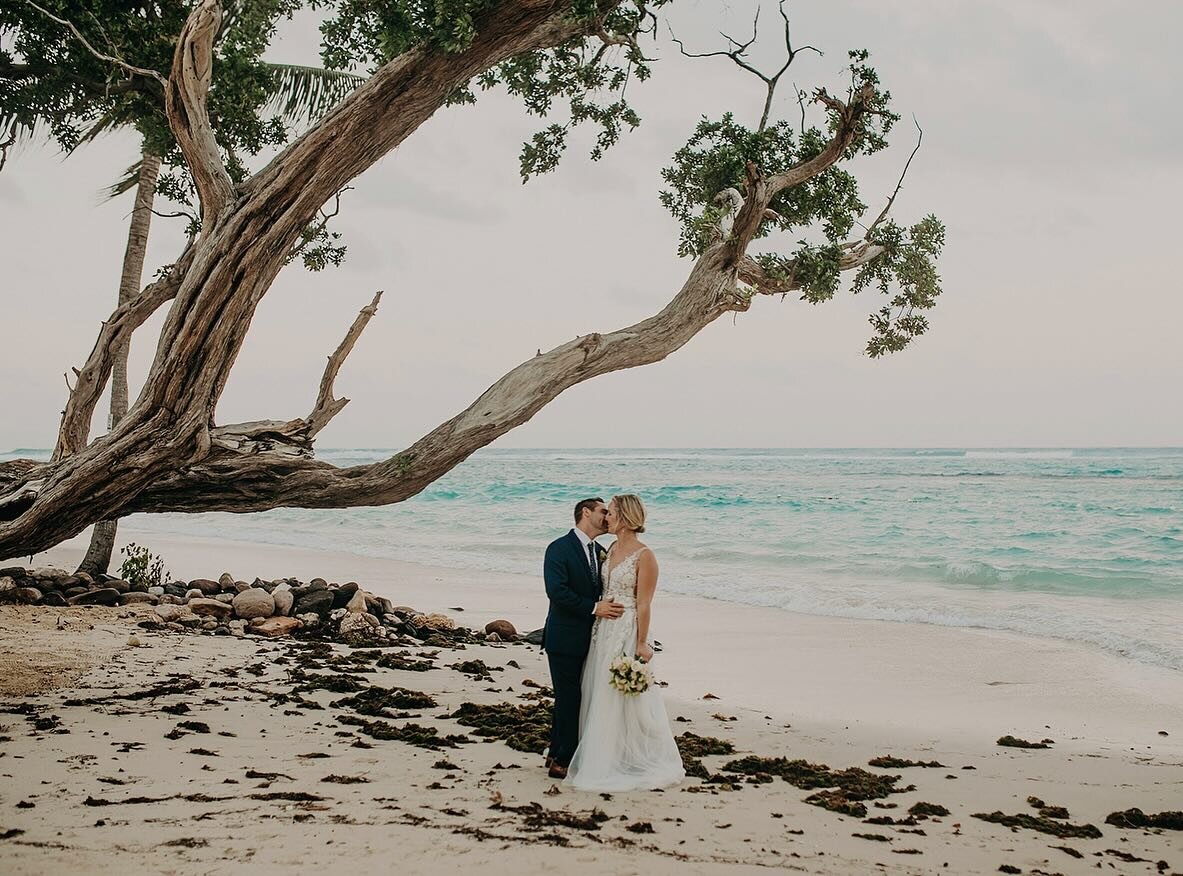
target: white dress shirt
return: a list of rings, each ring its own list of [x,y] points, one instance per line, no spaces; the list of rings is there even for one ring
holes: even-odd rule
[[[595,544],[595,540],[589,536],[579,528],[574,528],[573,530],[580,542],[585,559],[588,563],[589,569],[593,571],[593,577],[598,577],[598,551],[595,568],[593,568],[590,561],[590,556],[588,552],[588,546]],[[593,615],[595,610],[593,606]]]

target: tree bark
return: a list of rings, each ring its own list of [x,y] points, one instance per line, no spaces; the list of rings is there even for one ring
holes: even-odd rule
[[[136,297],[141,285],[156,185],[161,163],[160,157],[144,150],[142,157],[118,293],[118,307],[125,307]],[[108,572],[117,530],[117,519],[107,519],[95,524],[88,549],[77,571],[93,575]],[[114,350],[110,382],[111,393],[108,430],[114,429],[128,410],[128,387],[127,364],[130,342],[129,337],[122,340]]]
[[[472,77],[509,58],[596,31],[596,22],[571,16],[571,0],[505,0],[486,13],[469,48],[455,53],[421,45],[390,61],[311,130],[235,191],[226,192],[204,109],[211,60],[212,22],[220,13],[216,0],[202,0],[182,34],[167,94],[170,122],[197,181],[203,209],[203,233],[178,262],[164,287],[150,288],[114,313],[83,372],[93,378],[71,395],[53,462],[20,470],[0,464],[0,557],[24,555],[50,547],[94,522],[143,511],[254,511],[277,507],[341,507],[395,503],[416,494],[477,450],[530,418],[565,389],[602,374],[662,360],[723,313],[747,310],[754,294],[790,292],[793,281],[768,282],[745,253],[777,191],[812,179],[837,162],[857,136],[866,95],[855,94],[849,104],[827,99],[832,125],[831,141],[819,156],[770,177],[749,165],[747,189],[730,233],[699,257],[681,289],[660,313],[616,332],[588,334],[527,360],[501,378],[466,409],[387,461],[342,470],[311,458],[312,437],[342,405],[332,397],[332,378],[369,316],[364,312],[330,362],[317,404],[307,419],[215,426],[214,411],[254,314],[303,228],[335,193],[410,135]],[[110,357],[101,340],[122,339],[166,297],[173,297],[148,377],[137,401],[109,433],[86,446],[87,407],[104,378]],[[870,248],[851,245],[846,268],[876,257]]]

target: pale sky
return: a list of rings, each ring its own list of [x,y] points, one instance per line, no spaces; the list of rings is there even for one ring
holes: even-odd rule
[[[933,211],[947,224],[943,294],[928,333],[903,352],[874,362],[862,353],[879,300],[868,292],[820,306],[761,298],[747,315],[724,317],[663,363],[600,378],[572,389],[494,446],[586,447],[1183,445],[1183,300],[1175,267],[1183,175],[1183,118],[1178,109],[1183,3],[1015,2],[1010,0],[800,1],[790,4],[795,38],[827,53],[799,55],[774,109],[796,119],[792,85],[841,87],[846,49],[867,47],[903,118],[888,152],[850,164],[875,215],[913,146],[912,114],[926,133],[893,214],[905,224]],[[676,256],[677,225],[658,203],[660,172],[703,114],[758,121],[763,87],[722,59],[682,60],[663,29],[653,80],[629,88],[644,123],[597,164],[574,147],[556,173],[521,185],[517,149],[540,124],[503,96],[484,95],[477,106],[445,109],[353,185],[336,224],[350,250],[344,267],[315,275],[291,265],[264,300],[218,411],[218,423],[307,414],[327,355],[376,289],[387,290],[381,306],[337,380],[337,392],[354,399],[319,438],[324,447],[402,447],[458,411],[520,360],[584,333],[616,329],[656,312],[678,290],[692,263]],[[63,372],[82,364],[115,300],[132,197],[104,203],[99,194],[138,154],[134,136],[112,135],[64,160],[44,144],[19,148],[0,175],[0,260],[4,284],[0,349],[0,450],[52,446],[65,393]],[[723,47],[716,30],[745,35],[755,3],[680,0],[671,15],[676,33],[697,50]],[[315,64],[316,28],[304,18],[285,32],[273,59]],[[148,272],[180,253],[180,223],[155,220]],[[133,381],[147,368],[163,311],[136,336]],[[755,60],[778,64],[775,5],[765,0],[765,38]]]

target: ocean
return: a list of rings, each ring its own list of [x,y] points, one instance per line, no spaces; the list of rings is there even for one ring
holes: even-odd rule
[[[650,516],[646,538],[662,565],[659,590],[810,614],[1004,630],[1081,642],[1138,660],[1183,671],[1183,448],[1039,449],[741,449],[483,450],[413,499],[391,507],[326,510],[283,509],[250,515],[139,515],[128,523],[139,530],[338,550],[446,567],[539,575],[544,544],[570,528],[572,506],[581,497],[634,491],[644,499]],[[383,449],[321,450],[320,458],[341,466],[376,461],[394,453]]]

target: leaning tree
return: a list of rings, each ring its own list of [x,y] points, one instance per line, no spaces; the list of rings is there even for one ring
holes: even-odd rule
[[[44,135],[67,154],[115,129],[134,129],[140,137],[141,154],[122,179],[106,191],[110,198],[135,190],[116,304],[128,303],[140,291],[150,226],[158,191],[181,209],[169,215],[188,220],[192,232],[199,225],[192,213],[193,187],[165,112],[163,83],[170,69],[177,38],[191,11],[187,0],[154,0],[135,10],[113,0],[25,0],[0,9],[0,35],[11,36],[10,50],[0,44],[0,128],[8,145]],[[264,61],[262,56],[279,22],[299,10],[301,0],[230,0],[211,50],[217,66],[234,71],[210,88],[209,113],[216,122],[222,159],[237,183],[247,174],[241,157],[287,142],[289,128],[302,129],[328,111],[362,80],[350,72]],[[324,216],[303,234],[301,254],[306,267],[315,270],[340,261],[345,248],[337,244]],[[108,428],[112,428],[130,407],[127,371],[129,344],[126,338],[112,356]],[[116,519],[97,521],[79,570],[92,574],[108,571],[116,534]],[[79,18],[81,28],[62,14]]]
[[[657,26],[655,13],[668,0],[334,0],[324,27],[323,59],[330,68],[361,60],[374,70],[366,82],[260,171],[236,183],[223,162],[207,99],[218,70],[211,52],[223,16],[219,0],[199,0],[181,32],[163,88],[169,124],[193,179],[200,204],[200,231],[165,275],[111,313],[67,400],[52,462],[17,460],[0,466],[0,557],[25,555],[48,548],[96,521],[141,512],[259,511],[277,507],[342,507],[396,503],[413,496],[479,449],[527,420],[566,389],[593,377],[662,360],[723,314],[747,312],[758,296],[796,294],[815,304],[834,297],[844,272],[853,272],[852,290],[882,292],[886,300],[872,314],[871,357],[901,349],[928,327],[924,315],[941,290],[934,263],[943,243],[943,226],[932,216],[903,228],[884,210],[853,234],[866,209],[847,163],[883,148],[896,116],[864,51],[852,52],[844,91],[801,94],[802,122],[770,121],[767,109],[781,74],[757,70],[745,54],[751,43],[730,42],[721,54],[761,78],[769,97],[760,125],[748,129],[730,116],[701,122],[666,172],[662,200],[682,225],[680,252],[695,259],[685,281],[661,311],[621,330],[588,333],[524,362],[503,376],[465,409],[389,459],[340,469],[313,458],[314,438],[348,401],[334,395],[334,377],[379,303],[365,307],[329,360],[311,413],[291,420],[215,424],[214,412],[257,307],[324,204],[444,106],[472,101],[479,90],[503,86],[539,115],[566,104],[566,121],[541,130],[522,151],[523,176],[546,171],[558,162],[571,126],[586,122],[599,126],[595,156],[639,120],[622,95],[629,78],[648,78],[650,65],[639,42]],[[124,418],[105,436],[89,440],[91,417],[110,374],[113,352],[158,308],[171,301],[144,387]],[[748,252],[755,241],[775,235],[800,238],[790,252]],[[815,106],[825,120],[807,127],[806,104]],[[786,68],[795,54],[785,17]]]

